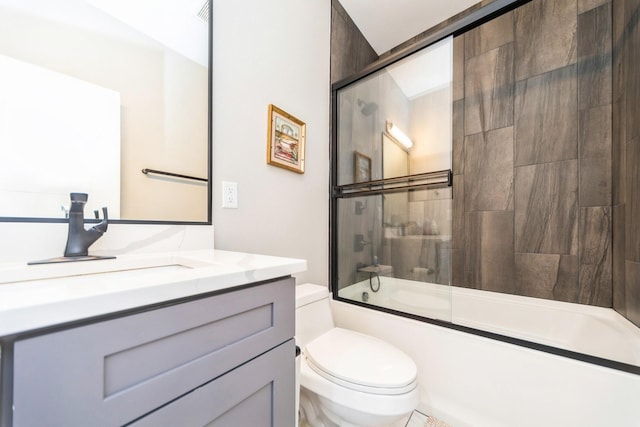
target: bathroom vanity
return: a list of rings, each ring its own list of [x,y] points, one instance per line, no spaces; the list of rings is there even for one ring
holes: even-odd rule
[[[28,270],[19,266],[0,266],[0,320],[2,375],[1,426],[109,426],[118,425],[155,426],[226,425],[285,426],[294,424],[294,279],[289,276],[306,268],[305,261],[221,251],[199,251],[172,255],[122,257],[117,260],[96,261]]]

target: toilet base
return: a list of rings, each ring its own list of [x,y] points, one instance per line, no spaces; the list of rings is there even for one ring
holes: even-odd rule
[[[362,413],[351,408],[347,408],[337,403],[324,398],[302,387],[300,389],[300,406],[299,410],[300,418],[300,426],[317,427],[388,427],[405,415],[384,416]],[[357,420],[356,424],[346,420],[345,416],[350,420]]]
[[[328,419],[317,402],[313,397],[311,393],[301,387],[300,391],[299,412],[299,426],[312,427],[339,427],[337,424]]]

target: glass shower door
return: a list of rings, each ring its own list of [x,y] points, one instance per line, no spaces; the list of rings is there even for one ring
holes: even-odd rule
[[[452,41],[450,37],[337,91],[337,137],[336,176],[333,191],[333,258],[332,278],[338,298],[376,307],[438,320],[451,321],[451,271],[452,173]]]

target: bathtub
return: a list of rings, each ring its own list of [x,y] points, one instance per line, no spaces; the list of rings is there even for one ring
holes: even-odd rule
[[[636,366],[640,366],[640,330],[613,309],[520,296],[386,277],[380,277],[380,289],[377,293],[371,290],[369,280],[362,281],[339,290],[339,297],[442,321],[575,352]],[[375,277],[373,283],[375,289],[378,283]]]

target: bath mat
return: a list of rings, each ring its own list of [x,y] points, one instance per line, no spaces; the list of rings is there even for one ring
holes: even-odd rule
[[[448,424],[432,416],[430,416],[416,410],[412,414],[407,423],[405,427],[453,427]]]
[[[428,416],[426,421],[424,425],[424,427],[451,427],[450,425],[446,423],[431,416]]]

